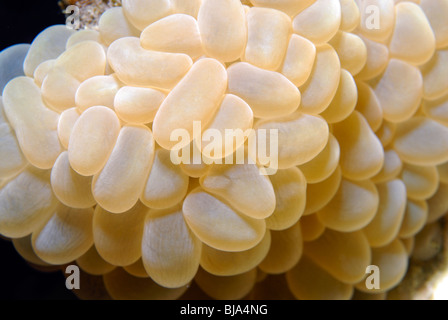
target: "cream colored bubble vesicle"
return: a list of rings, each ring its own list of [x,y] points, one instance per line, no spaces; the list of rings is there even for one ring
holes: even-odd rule
[[[89,282],[82,282],[83,294],[97,296],[98,286],[114,299],[266,299],[385,299],[403,280],[410,260],[427,261],[435,257],[442,246],[442,222],[448,211],[448,0],[121,0],[122,6],[111,7],[98,18],[98,28],[73,31],[60,24],[43,30],[30,45],[19,44],[0,52],[0,236],[12,238],[14,247],[26,261],[42,267],[75,263],[87,274],[102,282],[90,293]],[[380,289],[367,289],[368,265],[380,267]]]
[[[186,130],[190,139],[187,143],[191,142],[194,139],[193,132],[194,121],[200,121],[202,125],[208,124],[219,106],[224,94],[227,81],[227,75],[224,68],[218,61],[209,58],[197,61],[186,75],[170,93],[163,102],[155,117],[153,125],[154,137],[158,144],[166,149],[172,149],[178,142],[171,137],[177,128]]]
[[[145,28],[140,36],[142,47],[149,50],[161,51],[165,52],[184,53],[195,59],[203,54],[203,50],[197,21],[191,16],[183,14],[175,14],[169,16],[154,23]]]
[[[116,95],[118,90],[121,88],[122,84],[115,75],[111,75],[107,76],[99,76],[93,77],[81,83],[76,92],[75,99],[75,103],[79,110],[82,112],[91,107],[96,106],[106,106],[112,109],[114,108],[114,98]]]
[[[143,234],[143,228],[146,215],[149,209],[139,202],[132,209],[120,214],[115,214],[107,211],[98,206],[96,207],[93,219],[93,233],[95,246],[100,256],[107,262],[117,266],[127,266],[137,261],[142,256],[141,246]]]
[[[54,193],[59,200],[67,206],[74,208],[88,208],[94,206],[96,203],[91,190],[92,177],[88,176],[83,176],[74,171],[70,165],[68,152],[66,151],[60,154],[53,167],[51,173],[51,184]]]
[[[3,101],[5,113],[11,125],[14,129],[21,148],[28,161],[35,166],[42,169],[48,169],[52,167],[57,157],[62,150],[57,134],[57,125],[59,117],[57,113],[47,108],[43,103],[40,90],[34,83],[32,79],[27,77],[18,77],[8,83],[3,92]]]
[[[44,261],[53,264],[63,264],[68,263],[76,259],[85,253],[93,244],[92,226],[93,208],[81,209],[76,209],[67,207],[60,204],[52,216],[40,230],[36,230],[32,236],[32,245],[36,255]]]
[[[202,0],[197,19],[202,41],[202,45],[206,54],[210,57],[217,59],[223,62],[228,62],[237,60],[243,52],[246,45],[247,37],[246,18],[244,10],[239,0]]]
[[[191,66],[192,61],[190,57],[184,54],[163,52],[146,50],[141,47],[139,38],[133,37],[127,37],[118,39],[111,44],[107,52],[107,59],[110,65],[117,75],[120,80],[127,85],[134,86],[141,86],[145,87],[152,86],[162,88],[172,88],[185,74]]]
[[[189,176],[184,173],[179,166],[173,164],[170,159],[170,152],[159,147],[155,152],[154,161],[151,170],[140,199],[146,206],[156,209],[163,209],[171,207],[181,202],[188,190],[189,182]]]
[[[200,188],[197,188],[190,193],[185,200],[183,206],[183,213],[188,224],[198,237],[206,244],[219,250],[230,251],[241,251],[250,249],[260,242],[265,232],[265,224],[264,220],[257,220],[243,215],[235,210],[226,203],[207,193]]]
[[[155,144],[151,130],[144,126],[124,126],[120,131],[116,144],[107,162],[102,170],[94,176],[92,183],[92,189],[95,200],[105,209],[111,212],[120,213],[131,209],[137,202],[144,187],[146,179],[150,171],[154,157],[154,148]]]
[[[272,185],[268,177],[261,175],[258,166],[254,164],[243,164],[239,165],[232,165],[214,166],[203,176],[200,179],[201,186],[207,191],[222,197],[228,201],[234,208],[251,217],[257,219],[263,219],[268,217],[273,213],[276,204],[274,190]]]
[[[105,165],[114,147],[119,135],[120,125],[119,121],[115,113],[106,107],[101,106],[98,106],[87,109],[76,121],[71,132],[68,147],[68,154],[71,167],[80,174],[86,176],[90,176],[99,172]]]
[[[188,227],[184,219],[181,206],[177,206],[171,209],[157,210],[151,210],[148,215],[145,221],[145,226],[142,241],[142,258],[144,266],[150,277],[156,282],[164,287],[175,288],[188,284],[194,277],[197,271],[201,254],[202,243]],[[169,241],[166,240],[168,235]]]
[[[270,70],[276,70],[280,65],[286,53],[289,38],[292,31],[290,18],[285,14],[276,10],[265,8],[256,8],[252,7],[247,14],[248,36],[248,40],[243,60],[263,69]]]
[[[229,92],[240,97],[250,105],[255,117],[264,118],[273,118],[277,116],[290,114],[298,108],[301,100],[301,94],[297,87],[284,76],[279,73],[262,69],[246,62],[236,63],[229,67],[227,71],[228,75],[228,88]]]

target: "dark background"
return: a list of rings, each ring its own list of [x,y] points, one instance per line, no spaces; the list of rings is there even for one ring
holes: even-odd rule
[[[23,43],[31,43],[34,38],[44,29],[49,26],[56,24],[65,24],[65,18],[58,4],[58,0],[35,0],[31,1],[9,0],[0,0],[0,51],[14,44]]]
[[[20,256],[15,250],[11,242],[4,240],[0,238],[0,299],[76,299],[73,293],[65,288],[65,278],[61,271],[46,273],[36,270],[29,266]],[[61,11],[57,0],[39,0],[29,1],[7,0],[0,0],[0,51],[12,45],[20,43],[31,43],[34,38],[44,29],[49,26],[56,24],[65,24],[65,18]]]

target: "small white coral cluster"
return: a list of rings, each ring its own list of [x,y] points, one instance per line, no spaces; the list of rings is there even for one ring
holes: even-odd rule
[[[21,255],[30,262],[43,265],[76,262],[87,274],[102,275],[109,294],[114,298],[174,299],[182,295],[193,280],[209,296],[220,299],[251,297],[262,298],[266,274],[280,274],[292,294],[299,299],[350,299],[355,291],[384,295],[399,284],[406,272],[409,256],[426,260],[433,255],[431,239],[441,234],[437,221],[448,209],[448,0],[247,0],[123,0],[123,6],[109,9],[101,17],[98,30],[71,31],[64,26],[53,26],[43,31],[30,46],[13,46],[0,54],[0,85],[4,85],[0,143],[0,233],[10,238]],[[259,175],[260,162],[241,164],[173,164],[170,157],[172,131],[181,128],[192,134],[194,121],[224,133],[226,129],[278,129],[278,172],[270,176]],[[365,286],[366,268],[371,264],[381,268],[380,289],[370,290]],[[24,77],[11,61],[20,61],[20,53],[27,53],[23,63]],[[196,136],[191,138],[190,148],[204,151]]]

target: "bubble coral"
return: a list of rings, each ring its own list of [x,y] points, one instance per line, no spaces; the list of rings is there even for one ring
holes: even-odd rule
[[[33,264],[60,265],[75,262],[88,274],[101,275],[109,295],[114,298],[173,299],[183,295],[193,281],[205,294],[216,299],[267,298],[270,286],[281,286],[282,297],[304,299],[347,299],[367,293],[380,298],[404,279],[415,238],[414,259],[426,260],[436,253],[428,249],[428,242],[442,232],[436,222],[448,212],[448,19],[448,0],[252,0],[248,1],[230,0],[123,0],[122,7],[109,8],[100,18],[98,30],[73,31],[59,24],[43,31],[30,45],[16,45],[0,53],[0,86],[2,90],[0,128],[0,234],[10,238],[21,255]],[[174,164],[169,156],[174,144],[169,134],[180,127],[193,135],[193,121],[222,132],[228,129],[278,130],[278,171],[271,176],[260,175],[261,160],[243,164]],[[377,265],[381,271],[380,289],[366,289],[366,266]],[[186,148],[205,152],[198,136],[192,136]],[[246,145],[242,141],[227,156]],[[372,27],[375,18],[379,19],[378,27]]]

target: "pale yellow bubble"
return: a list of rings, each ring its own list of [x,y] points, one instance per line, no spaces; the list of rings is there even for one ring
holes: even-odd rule
[[[242,62],[234,64],[227,69],[229,83],[228,84],[228,91],[233,94],[241,98],[248,103],[252,110],[255,117],[264,118],[272,118],[290,114],[298,108],[301,100],[301,96],[300,92],[296,86],[284,76],[280,73],[262,69],[245,62]]]
[[[203,244],[200,264],[202,268],[213,275],[222,276],[229,276],[236,275],[247,272],[256,267],[261,263],[268,253],[271,243],[271,235],[270,231],[266,231],[262,241],[254,247],[248,250],[236,252],[221,251]]]
[[[192,0],[188,1],[182,0],[171,0],[172,9],[174,13],[178,13],[191,15],[192,17],[197,18],[198,12],[200,7],[202,3],[202,0]]]
[[[330,202],[323,208],[316,213],[318,217],[325,227],[342,232],[350,232],[359,230],[371,222],[377,213],[379,202],[379,197],[377,189],[374,183],[369,180],[359,181],[353,181],[342,179],[338,190]]]
[[[302,100],[300,108],[307,113],[314,114],[318,114],[324,111],[329,106],[337,91],[341,75],[341,66],[339,58],[335,50],[329,44],[325,44],[316,48],[317,50],[316,59],[311,74],[306,83],[300,87],[300,91],[302,94]]]
[[[327,272],[336,279],[347,284],[353,284],[358,282],[364,277],[366,265],[370,265],[371,259],[371,250],[366,237],[362,231],[343,233],[328,229],[316,240],[311,242],[307,242],[304,248],[304,254],[312,261],[321,268]]]
[[[33,77],[34,77],[34,81],[40,88],[45,78],[53,67],[55,62],[55,59],[51,59],[43,62],[35,69]]]
[[[162,209],[174,206],[183,200],[187,192],[189,184],[189,177],[182,170],[179,165],[174,165],[170,158],[170,151],[161,148],[157,148],[155,152],[154,161],[151,170],[140,198],[143,203],[149,207],[157,209]]]
[[[3,92],[3,97],[4,111],[11,125],[14,129],[21,149],[28,161],[33,165],[39,168],[48,169],[52,167],[56,159],[62,150],[57,134],[57,126],[59,115],[55,112],[48,109],[42,101],[40,90],[30,77],[19,77],[10,81],[5,88]],[[40,121],[35,121],[37,117]]]
[[[96,201],[105,209],[111,212],[120,213],[131,209],[137,202],[143,190],[154,159],[154,152],[155,144],[151,130],[145,126],[124,126],[120,131],[117,141],[109,158],[101,171],[94,176],[92,184],[92,191]]]
[[[307,185],[305,177],[299,168],[293,167],[283,170],[279,170],[273,175],[269,176],[274,189],[276,206],[274,212],[265,220],[267,228],[274,230],[283,230],[293,226],[300,218],[304,212],[306,200],[306,193]]]
[[[434,53],[435,47],[435,37],[429,22],[421,8],[417,4],[406,2],[401,2],[395,6],[395,14],[396,18],[394,31],[389,46],[391,57],[401,59],[414,65],[420,65],[428,61]]]
[[[68,39],[66,43],[66,50],[81,42],[91,40],[91,41],[95,41],[99,43],[101,43],[101,39],[99,31],[91,29],[84,29],[72,34]],[[35,73],[36,75],[36,70]]]
[[[253,125],[253,112],[249,105],[242,99],[232,94],[226,94],[216,114],[210,123],[204,131],[202,135],[201,146],[201,151],[207,158],[216,159],[225,158],[235,152],[238,148],[242,147],[244,143],[249,136]],[[211,132],[211,136],[207,136],[207,132]],[[212,148],[211,152],[206,151]],[[196,144],[200,140],[195,140]]]
[[[187,54],[161,52],[143,49],[140,44],[140,39],[136,37],[125,37],[114,41],[109,47],[107,53],[107,59],[111,67],[122,82],[129,86],[133,86],[154,87],[170,89],[185,75],[192,65],[192,60]]]
[[[188,141],[181,141],[182,146],[176,147],[176,149],[182,148],[195,138],[193,130],[194,126],[194,121],[199,121],[201,126],[205,126],[211,121],[221,102],[224,97],[227,83],[227,74],[223,66],[217,61],[213,59],[208,58],[197,61],[188,73],[172,91],[168,95],[160,107],[155,117],[153,124],[154,137],[158,144],[166,149],[171,149],[179,144],[171,136],[176,129],[184,129],[184,132],[188,133]]]
[[[208,56],[219,60],[223,62],[229,62],[237,60],[242,56],[247,40],[247,35],[246,16],[241,2],[237,0],[228,0],[224,1],[218,0],[203,0],[198,13],[198,24],[204,50]]]
[[[351,32],[352,31],[357,27],[360,22],[360,11],[355,1],[356,0],[339,0],[341,7],[341,19],[340,30],[347,32]]]
[[[146,270],[145,270],[143,262],[141,258],[137,260],[137,261],[130,265],[123,267],[124,270],[131,275],[135,277],[144,278],[149,278],[149,276]]]
[[[57,128],[58,137],[60,142],[65,149],[68,149],[69,142],[72,131],[75,124],[81,114],[77,108],[73,107],[63,111],[60,115]]]
[[[89,250],[76,260],[77,265],[85,272],[92,275],[102,275],[112,271],[117,267],[103,260],[97,251],[93,244]]]
[[[338,189],[341,181],[341,170],[339,165],[334,172],[326,179],[318,183],[312,184],[307,185],[306,201],[306,205],[304,213],[305,216],[312,214],[316,212],[322,208],[331,201]]]
[[[369,124],[370,128],[375,132],[381,127],[383,120],[383,110],[379,101],[375,93],[370,86],[363,82],[357,82],[358,94],[358,101],[356,106],[356,110],[362,114]]]
[[[428,100],[435,100],[441,98],[447,94],[448,94],[448,77],[445,76],[448,72],[448,50],[437,50],[429,61],[425,64],[420,67],[423,79],[423,97]]]
[[[381,293],[391,289],[399,284],[405,275],[408,265],[408,256],[405,247],[399,239],[396,239],[388,245],[380,248],[372,248],[372,265],[377,265],[380,271],[379,284],[379,289],[371,288],[366,288],[366,282],[370,283],[369,279],[361,281],[355,286],[358,290],[369,293]],[[377,270],[372,272],[378,272]]]
[[[261,130],[266,130],[266,134],[267,146],[271,145],[271,130],[278,130],[278,168],[283,169],[306,163],[318,155],[325,147],[328,141],[329,135],[329,130],[328,125],[323,118],[299,112],[295,112],[289,116],[268,120],[262,120],[255,125],[257,137],[259,137]]]
[[[201,241],[216,249],[226,251],[243,251],[252,248],[262,240],[266,229],[264,220],[257,220],[244,215],[238,212],[224,202],[202,190],[200,187],[191,192],[186,198],[183,204],[183,210],[184,216],[190,228]]]
[[[322,181],[328,178],[336,169],[339,163],[340,153],[340,149],[339,144],[335,137],[330,133],[328,141],[325,147],[318,155],[308,162],[304,164],[299,166],[299,168],[304,175],[308,183],[317,183]]]
[[[395,136],[396,128],[397,124],[383,120],[382,124],[378,130],[375,133],[382,144],[384,148],[388,147],[393,140]]]
[[[424,200],[430,198],[437,190],[439,186],[439,179],[437,170],[435,166],[423,166],[407,164],[405,163],[403,167],[403,171],[401,173],[401,178],[406,186],[407,194],[408,198],[416,200]]]
[[[391,122],[402,122],[412,117],[419,107],[422,96],[423,89],[423,81],[419,69],[397,59],[391,59],[384,73],[380,78],[378,83],[372,86],[383,110],[384,119]]]
[[[286,277],[288,286],[296,298],[302,300],[349,300],[353,294],[353,285],[342,283],[312,261],[312,260],[305,256],[300,261],[296,266],[286,273]]]
[[[102,259],[116,266],[127,266],[137,261],[141,256],[141,250],[144,222],[149,209],[141,203],[137,203],[131,210],[120,214],[115,214],[107,211],[96,205],[93,221],[93,235],[96,248]]]
[[[52,216],[44,225],[33,233],[32,238],[32,245],[34,250],[38,257],[47,262],[53,264],[66,264],[82,256],[93,244],[92,226],[93,212],[93,208],[81,209],[76,209],[64,206],[62,204],[57,207]]]
[[[122,3],[123,8],[123,12],[125,16],[138,30],[142,30],[149,25],[154,22],[170,14],[173,10],[171,2],[168,0],[123,0]]]
[[[307,38],[317,44],[321,44],[326,42],[334,36],[338,30],[341,22],[341,6],[339,1],[316,0],[315,2],[295,16],[293,20],[293,28],[294,32]]]
[[[223,198],[234,208],[240,212],[256,219],[264,219],[270,216],[274,211],[276,204],[276,199],[273,187],[268,177],[260,174],[259,167],[255,164],[233,164],[229,165],[215,165],[203,176],[200,179],[201,186],[208,192]]]
[[[423,200],[414,200],[408,199],[406,209],[401,227],[398,235],[402,238],[410,238],[416,235],[424,226],[427,220],[428,212],[428,207],[427,203]]]
[[[353,180],[364,180],[372,177],[380,171],[383,165],[384,159],[384,151],[380,141],[373,132],[365,119],[359,112],[355,111],[345,120],[334,125],[333,133],[340,145],[340,165],[342,170],[342,174],[346,177]]]
[[[199,178],[205,174],[211,168],[211,164],[206,164],[204,160],[205,158],[203,154],[201,157],[201,152],[198,148],[197,143],[193,140],[190,144],[182,149],[181,156],[185,150],[188,154],[188,160],[186,163],[182,162],[180,163],[180,167],[183,172],[189,176],[193,178]]]
[[[435,37],[436,44],[436,48],[442,48],[448,46],[448,23],[446,18],[448,14],[448,1],[444,0],[420,0],[420,6],[427,18],[430,24]]]
[[[69,160],[68,152],[64,151],[57,159],[51,171],[51,183],[53,191],[58,199],[67,206],[74,208],[88,208],[94,206],[96,203],[91,190],[92,177],[88,176],[81,176],[71,168]]]
[[[288,16],[280,11],[268,8],[263,8],[251,7],[247,15],[248,35],[247,44],[244,55],[242,60],[250,63],[253,65],[266,70],[275,70],[279,68],[285,56],[288,46],[290,35],[292,33],[291,20]]]
[[[115,113],[107,107],[101,106],[94,106],[83,112],[74,125],[70,137],[68,148],[68,154],[71,167],[80,174],[86,176],[91,176],[97,173],[103,168],[112,152],[118,137],[120,128],[120,123]]]
[[[363,230],[369,242],[371,247],[378,248],[390,244],[397,236],[402,223],[406,207],[407,200],[406,197],[406,185],[400,180],[396,179],[388,182],[377,184],[377,187],[379,195],[379,204],[378,211],[373,219]]]
[[[145,220],[142,242],[142,259],[145,269],[150,277],[157,283],[162,286],[169,288],[177,288],[187,284],[193,279],[198,269],[201,253],[202,243],[187,226],[183,216],[181,206],[176,206],[168,209],[156,210],[150,210]]]
[[[176,53],[183,53],[189,55],[193,60],[204,54],[197,21],[192,16],[184,14],[175,14],[166,17],[153,23],[144,29],[140,36],[141,45],[144,49],[158,51]]]
[[[110,45],[114,41],[120,38],[131,36],[139,36],[140,31],[135,28],[126,18],[122,7],[114,7],[105,11],[101,16],[99,20],[98,25],[99,32],[101,39],[106,45]]]
[[[105,76],[96,76],[92,77],[81,83],[76,92],[75,99],[75,103],[80,112],[82,112],[91,107],[96,106],[105,106],[114,109],[114,100],[115,96],[123,84],[120,81],[115,75],[109,75]]]
[[[24,169],[28,162],[25,157],[21,150],[14,131],[8,123],[1,120],[4,120],[0,118],[0,152],[1,156],[0,163],[0,178],[4,179],[12,177]],[[0,112],[2,112],[1,107],[1,99],[0,102]]]
[[[300,86],[306,82],[310,75],[314,64],[316,53],[316,47],[312,42],[307,39],[296,34],[293,34],[290,39],[283,64],[280,69],[280,72],[284,75],[296,86]]]
[[[398,154],[392,149],[385,149],[384,156],[384,161],[383,166],[380,172],[378,172],[375,176],[371,178],[373,182],[378,183],[385,182],[393,179],[397,177],[400,173],[402,169],[403,164]]]
[[[355,0],[360,11],[360,24],[358,27],[358,31],[367,38],[379,42],[387,40],[392,33],[394,28],[395,23],[394,0]]]
[[[145,124],[153,121],[158,110],[163,101],[166,97],[164,93],[156,89],[148,88],[124,86],[116,92],[113,103],[114,108],[119,118],[128,123],[139,124]]]
[[[48,73],[44,79],[41,86],[41,92],[43,100],[51,109],[59,113],[60,113],[69,108],[74,107],[76,103],[75,100],[76,93],[81,83],[72,75],[58,68],[52,68]]]
[[[434,121],[421,116],[417,116],[405,122],[399,124],[395,135],[394,148],[400,156],[403,161],[416,165],[437,165],[447,161],[448,159],[448,128]]]
[[[386,68],[389,60],[389,53],[388,49],[386,45],[371,40],[360,35],[361,39],[363,40],[367,50],[367,59],[365,64],[363,68],[357,75],[358,78],[364,80],[369,80],[377,76],[383,72]]]
[[[0,233],[5,236],[13,238],[17,238],[27,236],[38,228],[49,219],[59,202],[58,202],[51,189],[50,174],[49,170],[41,170],[30,166],[0,189]]]
[[[257,7],[264,7],[271,8],[283,11],[290,16],[294,16],[308,7],[316,0],[304,0],[300,1],[290,0],[250,0],[250,3]]]
[[[289,270],[298,263],[302,255],[303,243],[300,223],[296,223],[295,225],[287,229],[280,231],[271,231],[271,245],[268,253],[264,260],[259,264],[259,268],[263,271],[269,274],[278,274],[283,273]]]
[[[347,32],[342,31],[338,31],[334,37],[328,43],[333,46],[337,53],[339,57],[341,63],[341,67],[345,69],[355,76],[363,69],[366,63],[367,59],[367,49],[365,44],[362,39],[358,36],[354,34]]]
[[[341,69],[341,75],[338,87],[336,93],[328,107],[322,112],[320,114],[328,123],[332,123],[339,122],[345,119],[352,113],[356,106],[358,99],[358,94],[357,85],[354,80],[352,75],[345,69]]]
[[[446,95],[434,101],[423,100],[422,105],[422,110],[427,117],[431,118],[431,119],[439,122],[446,126],[448,126],[448,95]]]

